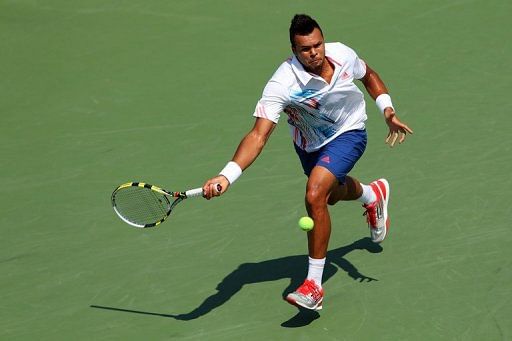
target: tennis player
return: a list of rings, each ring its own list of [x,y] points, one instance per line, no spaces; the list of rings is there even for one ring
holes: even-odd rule
[[[376,72],[349,47],[341,43],[325,43],[322,30],[316,21],[308,15],[300,14],[293,17],[289,31],[293,56],[280,65],[265,87],[253,115],[256,119],[253,127],[241,141],[233,158],[217,176],[205,182],[203,189],[207,199],[223,194],[255,160],[261,152],[279,119],[282,112],[286,113],[296,151],[308,180],[305,195],[305,203],[308,214],[315,222],[315,228],[308,233],[309,264],[307,277],[302,285],[285,298],[289,303],[315,310],[321,309],[323,300],[322,277],[331,229],[328,206],[344,200],[358,200],[362,202],[373,242],[380,243],[385,239],[389,228],[389,217],[387,209],[390,195],[390,184],[383,178],[364,185],[348,174],[365,151],[367,140],[365,124],[367,118],[364,97],[354,81],[359,79],[376,103],[389,129],[385,142],[393,147],[396,142],[402,143],[412,130],[397,117],[387,88]],[[223,189],[218,193],[215,187],[215,183],[220,183]]]

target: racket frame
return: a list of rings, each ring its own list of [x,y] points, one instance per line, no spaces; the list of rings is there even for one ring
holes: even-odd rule
[[[115,212],[120,219],[126,223],[132,226],[140,228],[147,228],[154,227],[159,225],[166,220],[176,205],[185,199],[189,197],[193,197],[202,196],[202,188],[198,188],[182,192],[172,192],[150,184],[142,182],[128,182],[117,187],[113,192],[111,196],[111,200],[112,206]],[[150,190],[154,191],[163,195],[169,205],[169,208],[163,218],[156,222],[147,224],[138,224],[131,221],[125,218],[118,210],[116,205],[115,197],[118,191],[129,187],[137,187],[146,188]],[[171,204],[170,198],[176,198]]]

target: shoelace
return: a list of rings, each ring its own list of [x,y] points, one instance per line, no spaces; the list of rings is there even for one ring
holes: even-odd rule
[[[321,296],[321,292],[317,285],[312,281],[311,280],[307,280],[296,290],[302,294],[307,295],[312,295],[313,299],[318,300]]]
[[[374,203],[367,205],[363,205],[363,206],[366,210],[363,214],[363,216],[366,216],[367,222],[369,225],[373,227],[377,225],[376,218],[377,220],[376,207],[377,202],[374,202]]]

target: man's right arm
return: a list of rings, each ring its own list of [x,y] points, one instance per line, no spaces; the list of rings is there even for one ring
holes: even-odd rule
[[[245,136],[241,141],[233,157],[232,162],[235,162],[239,166],[242,171],[249,167],[256,159],[262,151],[276,124],[270,120],[257,117],[252,129]],[[215,196],[219,196],[227,190],[230,184],[227,178],[223,174],[207,180],[203,186],[204,195],[206,199],[210,199]],[[222,191],[217,193],[215,186],[218,182],[222,187]]]

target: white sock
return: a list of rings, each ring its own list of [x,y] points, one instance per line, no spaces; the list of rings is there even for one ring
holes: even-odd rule
[[[365,204],[369,204],[377,200],[377,197],[371,186],[367,185],[361,184],[363,191],[363,193],[361,197],[357,199],[359,201]]]
[[[309,257],[309,263],[307,279],[311,279],[314,280],[317,285],[321,288],[322,286],[322,276],[326,258],[318,259],[316,259]]]

